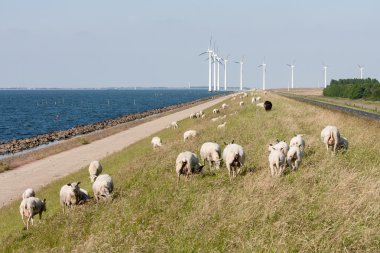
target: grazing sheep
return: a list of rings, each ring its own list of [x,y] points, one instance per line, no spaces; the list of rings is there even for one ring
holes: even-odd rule
[[[269,166],[271,171],[271,176],[281,176],[285,168],[286,163],[285,162],[285,156],[282,151],[283,150],[277,150],[270,146],[269,147],[270,153],[268,158],[269,162]]]
[[[226,125],[226,122],[223,123],[217,126],[217,129],[224,129]]]
[[[264,95],[267,95],[267,92],[265,90]]]
[[[200,118],[201,116],[201,115],[198,111],[195,115],[195,118]]]
[[[242,101],[240,101],[239,106],[242,106],[240,107],[244,106],[244,102]]]
[[[259,107],[263,107],[264,109],[264,103],[257,103],[256,106]]]
[[[175,121],[174,121],[168,126],[173,129],[178,128],[178,123]]]
[[[251,101],[253,103],[255,103],[256,102],[256,98],[254,96]]]
[[[331,151],[336,152],[337,150],[337,148],[340,141],[340,133],[337,127],[335,126],[326,126],[321,132],[321,138],[323,142],[324,143],[325,143],[327,151],[328,151],[330,146],[333,146],[333,150]]]
[[[220,118],[218,117],[214,118],[212,118],[211,121],[214,122],[218,121]]]
[[[155,136],[155,137],[152,138],[151,143],[153,146],[153,148],[161,147],[162,146],[162,142],[160,138],[160,137]]]
[[[92,186],[94,196],[97,202],[99,202],[101,200],[108,200],[112,198],[112,192],[114,187],[112,178],[107,174],[102,174],[98,176]]]
[[[245,154],[243,149],[242,146],[232,143],[235,141],[232,141],[231,144],[224,144],[228,145],[224,148],[222,156],[228,170],[229,174],[230,181],[240,173],[240,169],[244,164],[245,158]]]
[[[101,173],[103,169],[102,166],[99,161],[92,161],[89,166],[89,173],[90,175],[91,183],[93,183],[96,177]]]
[[[244,92],[242,96],[243,98],[248,97],[248,93]]]
[[[274,144],[269,144],[268,152],[269,151],[271,151],[273,147],[276,150],[278,150],[282,152],[286,157],[287,154],[289,149],[289,145],[284,141],[282,141],[276,140],[276,143]]]
[[[200,152],[200,156],[204,163],[207,161],[209,162],[210,168],[214,166],[217,169],[219,169],[221,159],[221,150],[219,144],[210,142],[205,142],[201,147]]]
[[[177,182],[177,186],[179,184],[180,176],[181,174],[186,175],[187,179],[188,178],[194,173],[199,173],[201,172],[204,165],[200,164],[196,154],[193,153],[189,151],[186,151],[181,153],[177,156],[176,163]]]
[[[90,201],[90,197],[88,193],[85,189],[81,188],[80,189],[78,199],[78,205],[80,205]]]
[[[195,130],[189,130],[185,132],[183,136],[184,140],[185,141],[190,138],[192,137],[196,137],[197,133],[197,131]]]
[[[222,105],[222,109],[227,109],[228,107],[228,105],[224,103]]]
[[[191,113],[189,117],[191,119],[196,118],[196,114],[192,113]]]
[[[272,103],[269,101],[265,101],[264,104],[264,108],[266,111],[270,111],[272,108]]]
[[[216,108],[214,109],[213,110],[213,114],[221,113],[220,112],[220,110]]]
[[[305,146],[305,142],[303,138],[303,135],[301,134],[297,134],[290,140],[290,144],[289,146],[291,147],[296,146],[300,147],[301,151],[304,152]]]
[[[74,205],[75,205],[79,204],[80,196],[80,188],[79,186],[80,182],[72,182],[74,183],[69,183],[61,187],[60,194],[60,203],[63,209],[63,213],[65,213],[65,207],[69,207],[70,208]]]
[[[35,193],[33,189],[29,188],[25,190],[22,195],[22,199],[25,199],[31,197],[35,197]]]
[[[202,114],[201,118],[205,118],[207,116],[204,114]]]
[[[256,102],[261,100],[261,97],[256,97],[255,101],[256,99]]]
[[[29,223],[31,219],[32,226],[34,224],[34,220],[33,217],[37,214],[39,214],[39,218],[40,220],[42,216],[42,212],[46,212],[46,199],[42,200],[38,198],[34,197],[30,197],[22,200],[19,210],[24,226],[25,224],[28,231],[29,227]],[[25,223],[24,217],[28,218],[26,223]]]
[[[301,145],[297,146],[292,146],[289,150],[286,157],[287,157],[287,163],[291,169],[292,168],[293,170],[297,170],[299,165],[300,164],[303,157],[303,151],[300,149]]]

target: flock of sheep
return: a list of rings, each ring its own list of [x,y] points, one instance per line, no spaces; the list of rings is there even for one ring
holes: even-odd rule
[[[219,143],[209,142],[204,142],[200,149],[200,160],[195,153],[188,151],[181,152],[177,157],[175,164],[175,168],[177,176],[177,183],[178,185],[182,174],[188,178],[193,174],[200,173],[207,162],[209,163],[210,169],[220,169],[221,161],[223,161],[227,169],[230,181],[239,174],[240,170],[244,164],[245,160],[245,152],[241,145],[235,144],[233,140],[231,143],[224,143],[225,147],[222,153]],[[269,154],[268,158],[271,176],[281,176],[284,172],[287,164],[291,170],[297,170],[304,156],[305,148],[305,141],[302,134],[296,134],[290,141],[289,145],[284,141],[277,141],[268,147]],[[101,174],[103,169],[101,164],[97,161],[91,161],[89,168],[89,172],[94,196],[96,201],[112,199],[113,183],[112,178],[107,174]],[[33,217],[38,213],[41,220],[42,212],[46,211],[46,199],[36,198],[34,190],[29,188],[22,195],[23,200],[20,205],[20,212],[23,222],[27,229],[29,228],[29,222],[33,223]],[[70,207],[83,204],[90,200],[88,192],[80,187],[80,182],[74,182],[63,185],[59,193],[60,201],[64,213],[66,207]],[[321,139],[326,146],[327,151],[331,146],[334,153],[339,149],[348,149],[349,144],[347,138],[343,137],[336,126],[326,126],[321,133]],[[184,141],[197,136],[197,130],[189,130],[184,133],[183,137]],[[163,145],[160,137],[156,136],[150,141],[154,148],[159,148]],[[262,103],[257,103],[256,106],[263,107],[266,111],[271,110],[272,104],[269,100]],[[213,109],[212,114],[219,114],[221,110],[225,110],[229,107],[225,102],[220,108]],[[190,118],[205,118],[205,114],[201,111],[190,115]],[[226,119],[227,115],[210,119],[215,122],[221,119]],[[178,122],[173,122],[167,127],[172,128],[178,128]],[[252,97],[252,104],[260,101],[261,97]],[[221,130],[226,127],[226,121],[216,127]],[[239,95],[241,99],[248,96],[247,92]],[[240,100],[239,105],[244,107],[244,102]],[[237,97],[235,96],[230,100],[234,101]],[[229,115],[233,115],[238,112],[234,112]]]

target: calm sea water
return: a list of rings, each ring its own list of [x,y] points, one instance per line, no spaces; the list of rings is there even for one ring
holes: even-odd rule
[[[75,126],[88,124],[124,115],[195,100],[201,98],[207,97],[211,95],[206,89],[153,89],[149,90],[0,90],[0,142],[29,137],[58,130],[68,129]]]

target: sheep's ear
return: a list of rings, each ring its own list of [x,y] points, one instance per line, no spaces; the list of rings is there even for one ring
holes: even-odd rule
[[[235,143],[234,142],[234,140],[232,140],[231,144]]]
[[[298,147],[300,148],[302,145],[303,144],[299,144]]]
[[[79,185],[81,182],[80,181],[76,184]]]
[[[67,186],[71,186],[71,183],[68,183]]]
[[[280,143],[279,139],[276,139],[277,144],[279,141]]]
[[[46,198],[45,199],[44,197],[43,202],[46,203]]]
[[[273,144],[269,144],[269,146],[273,146]]]

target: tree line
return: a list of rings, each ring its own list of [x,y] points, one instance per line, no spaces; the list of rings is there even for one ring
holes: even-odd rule
[[[360,99],[360,98],[368,100],[380,100],[380,85],[379,81],[375,79],[368,78],[366,79],[347,79],[331,80],[330,85],[326,87],[323,91],[324,96],[336,97],[340,97],[354,99]]]

